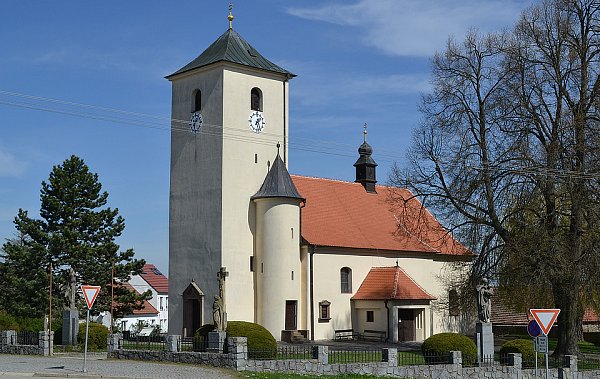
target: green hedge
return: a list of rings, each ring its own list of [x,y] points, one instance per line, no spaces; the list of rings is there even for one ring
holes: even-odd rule
[[[227,337],[247,337],[248,351],[250,358],[275,358],[277,351],[277,346],[276,341],[269,331],[260,325],[255,323],[240,321],[229,321],[227,324]],[[215,328],[213,324],[206,324],[197,330],[194,336],[196,338],[207,338],[209,332],[214,330]]]
[[[533,350],[533,339],[513,339],[515,340],[510,340],[504,343],[500,350],[501,357],[509,353],[521,353],[523,361],[533,362],[535,359],[535,354]],[[539,358],[543,357],[542,353],[537,355]]]
[[[475,344],[472,339],[463,335],[455,333],[440,333],[430,337],[423,342],[421,349],[427,363],[435,363],[436,357],[442,354],[448,354],[452,351],[462,351],[462,356],[463,364],[470,365],[475,362],[477,355],[477,349]]]
[[[88,338],[88,350],[102,351],[106,351],[107,341],[109,331],[107,327],[101,324],[91,322],[89,323]],[[79,345],[83,347],[85,343],[86,331],[86,323],[79,323],[79,329],[77,339]]]

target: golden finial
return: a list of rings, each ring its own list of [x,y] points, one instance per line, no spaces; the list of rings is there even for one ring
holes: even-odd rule
[[[367,123],[364,123],[363,130],[364,128],[363,132],[364,136],[364,143],[366,143],[367,131]]]
[[[232,1],[230,1],[229,8],[229,13],[228,17],[229,23],[229,29],[231,29],[233,28],[232,24],[234,19],[234,17],[232,13],[233,6]]]

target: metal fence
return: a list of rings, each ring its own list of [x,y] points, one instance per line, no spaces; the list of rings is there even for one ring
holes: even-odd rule
[[[186,337],[182,338],[179,338],[177,342],[178,344],[178,351],[199,352],[206,352],[208,348],[208,339],[201,337]]]
[[[17,332],[16,335],[16,343],[19,345],[32,345],[37,346],[39,343],[39,336],[38,332],[31,332],[23,331],[21,332]]]
[[[332,364],[339,363],[363,363],[382,362],[383,358],[383,354],[381,348],[377,349],[351,350],[329,350],[328,357],[328,363]]]
[[[297,346],[279,346],[274,349],[248,349],[248,358],[256,360],[308,360],[316,358],[313,354],[313,350],[312,346],[304,346],[301,345]]]
[[[162,336],[133,336],[129,335],[128,338],[124,338],[122,341],[121,348],[125,350],[166,350],[166,337]]]
[[[425,365],[446,364],[450,363],[450,357],[448,353],[430,353],[425,355],[418,351],[398,351],[397,356],[399,366],[420,365]]]
[[[599,370],[600,368],[600,357],[596,356],[592,356],[584,355],[580,357],[579,356],[577,364],[578,367],[578,371],[593,370]]]

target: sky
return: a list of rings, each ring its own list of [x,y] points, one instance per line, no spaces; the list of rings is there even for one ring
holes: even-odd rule
[[[75,153],[84,160],[109,194],[109,207],[118,208],[127,225],[118,242],[122,249],[133,248],[138,256],[168,274],[168,224],[171,88],[165,77],[191,61],[228,29],[228,0],[143,0],[91,2],[72,0],[39,1],[29,0],[9,0],[2,3],[0,27],[0,241],[16,236],[13,221],[19,207],[39,218],[41,182],[47,179],[51,169]],[[530,0],[325,0],[321,1],[240,0],[233,2],[234,28],[266,58],[299,76],[290,81],[290,143],[289,172],[296,174],[353,181],[358,146],[362,143],[363,124],[368,123],[368,143],[373,147],[379,183],[386,183],[393,163],[404,166],[413,128],[420,122],[419,98],[430,90],[430,59],[436,51],[442,51],[450,36],[460,42],[471,28],[486,33],[510,29]]]

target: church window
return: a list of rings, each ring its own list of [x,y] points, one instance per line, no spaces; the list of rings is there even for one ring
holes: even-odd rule
[[[258,157],[256,153],[254,156],[254,162],[255,164],[258,163]]]
[[[251,91],[251,110],[258,111],[262,111],[263,109],[262,93],[260,89],[256,87],[253,87]]]
[[[321,322],[329,322],[330,318],[330,305],[331,303],[326,300],[322,300],[324,301],[319,302],[319,317],[318,321]]]
[[[291,271],[291,279],[293,282],[294,278],[294,271]]]
[[[451,289],[448,294],[448,298],[449,314],[451,316],[458,316],[459,314],[459,298],[458,293],[456,289]]]
[[[198,89],[194,91],[194,96],[193,94],[194,100],[193,109],[192,113],[201,111],[201,91]]]
[[[351,269],[347,267],[343,267],[340,271],[341,287],[341,293],[352,293],[352,271]]]
[[[374,322],[374,312],[375,311],[370,310],[366,311],[366,322]]]
[[[254,272],[254,256],[250,256],[250,271],[253,272]]]

